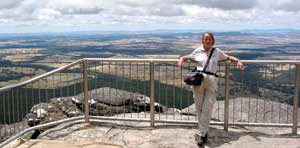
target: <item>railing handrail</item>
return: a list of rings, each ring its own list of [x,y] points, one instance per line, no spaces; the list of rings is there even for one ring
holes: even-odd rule
[[[245,64],[300,64],[300,60],[240,60]]]
[[[5,90],[14,89],[12,88],[23,86],[33,82],[37,81],[41,79],[49,76],[56,73],[66,69],[72,66],[82,62],[84,60],[82,59],[81,59],[66,65],[58,68],[46,73],[40,75],[25,81],[15,84],[13,84],[6,86],[0,88],[0,92],[7,91]]]
[[[149,58],[150,59],[144,58],[84,58],[84,60],[91,61],[97,61],[114,62],[176,62],[179,60],[177,59],[167,59]],[[248,64],[300,64],[300,60],[241,60],[243,63]]]
[[[91,61],[97,61],[112,62],[176,62],[179,60],[177,59],[159,59],[147,58],[149,59],[145,58],[84,58],[84,60]]]

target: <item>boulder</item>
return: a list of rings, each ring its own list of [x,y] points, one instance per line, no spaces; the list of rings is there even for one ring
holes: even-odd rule
[[[186,115],[195,115],[196,116],[197,115],[195,107],[195,106],[194,102],[193,104],[183,109],[182,109],[180,113]]]
[[[32,107],[30,111],[31,113],[36,114],[36,118],[40,118],[39,119],[46,117],[48,113],[49,105],[48,103],[39,103],[41,104],[37,104]],[[51,106],[50,107],[51,109]]]
[[[124,111],[121,113],[125,113],[131,110],[132,112],[149,111],[150,109],[150,98],[147,96],[137,93],[130,92],[123,90],[107,87],[102,87],[104,88],[100,88],[89,91],[89,104],[93,109],[94,107],[95,106],[102,106],[100,109],[103,107],[104,104],[108,106],[105,106],[106,110],[109,106],[112,111],[118,114],[120,109],[119,109],[115,107],[125,108],[123,107],[127,108],[125,112]],[[83,92],[72,98],[72,102],[76,104],[79,108],[83,109]],[[163,106],[158,103],[155,102],[154,106],[156,111],[163,111]],[[97,111],[97,108],[92,110],[98,113],[91,113],[94,114],[102,114],[107,111],[105,111],[101,110]],[[101,105],[98,104],[100,103]]]
[[[138,93],[134,93],[123,90],[112,88],[106,87],[102,87],[104,88],[100,88],[89,91],[89,100],[92,100],[91,104],[92,102],[93,104],[93,100],[97,102],[102,103],[109,105],[118,106],[134,104],[145,104],[150,102],[150,98],[144,95]],[[80,94],[76,96],[77,101],[79,96],[81,99],[83,94]]]
[[[247,97],[237,97],[229,100],[229,121],[242,122],[270,123],[274,122],[277,123],[292,123],[293,111],[293,106],[286,103],[282,103],[261,98]],[[224,121],[224,100],[220,100],[215,103],[213,110],[212,118],[219,121]],[[181,114],[190,115],[197,115],[195,111],[195,105],[193,104],[181,110]],[[298,116],[300,117],[300,113]]]
[[[37,117],[37,114],[33,113],[29,113],[25,115],[25,119],[27,120],[27,123],[30,127],[40,124],[41,120],[41,119]]]
[[[126,113],[130,112],[130,109],[124,106],[119,106],[121,107],[115,106],[111,106],[101,103],[96,103],[90,107],[90,115],[99,116],[112,116],[116,114]]]

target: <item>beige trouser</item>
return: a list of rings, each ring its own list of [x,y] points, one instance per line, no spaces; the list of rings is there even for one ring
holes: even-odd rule
[[[195,102],[196,112],[198,116],[198,128],[199,132],[198,134],[204,135],[208,133],[210,120],[211,120],[212,113],[214,105],[215,101],[216,103],[216,98],[218,86],[218,78],[214,76],[204,74],[204,80],[201,85],[197,86],[192,86],[194,100]]]

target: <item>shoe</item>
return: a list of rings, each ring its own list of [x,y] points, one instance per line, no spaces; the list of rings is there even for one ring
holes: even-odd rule
[[[201,138],[203,142],[203,143],[207,143],[208,141],[208,134],[205,134],[205,136],[201,136]]]
[[[202,134],[197,133],[196,135],[195,133],[195,141],[196,141],[198,146],[201,146],[203,143],[203,139],[201,135]]]
[[[207,144],[208,139],[208,135],[206,133],[203,137],[200,133],[196,133],[198,134],[195,134],[195,140],[197,143],[198,147],[203,147],[206,142]]]

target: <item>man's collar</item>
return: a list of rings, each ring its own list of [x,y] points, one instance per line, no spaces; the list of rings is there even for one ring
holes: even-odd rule
[[[200,49],[198,50],[205,52],[207,51],[202,47],[204,46],[201,46],[197,48]],[[211,51],[213,47],[209,49],[209,53]]]

